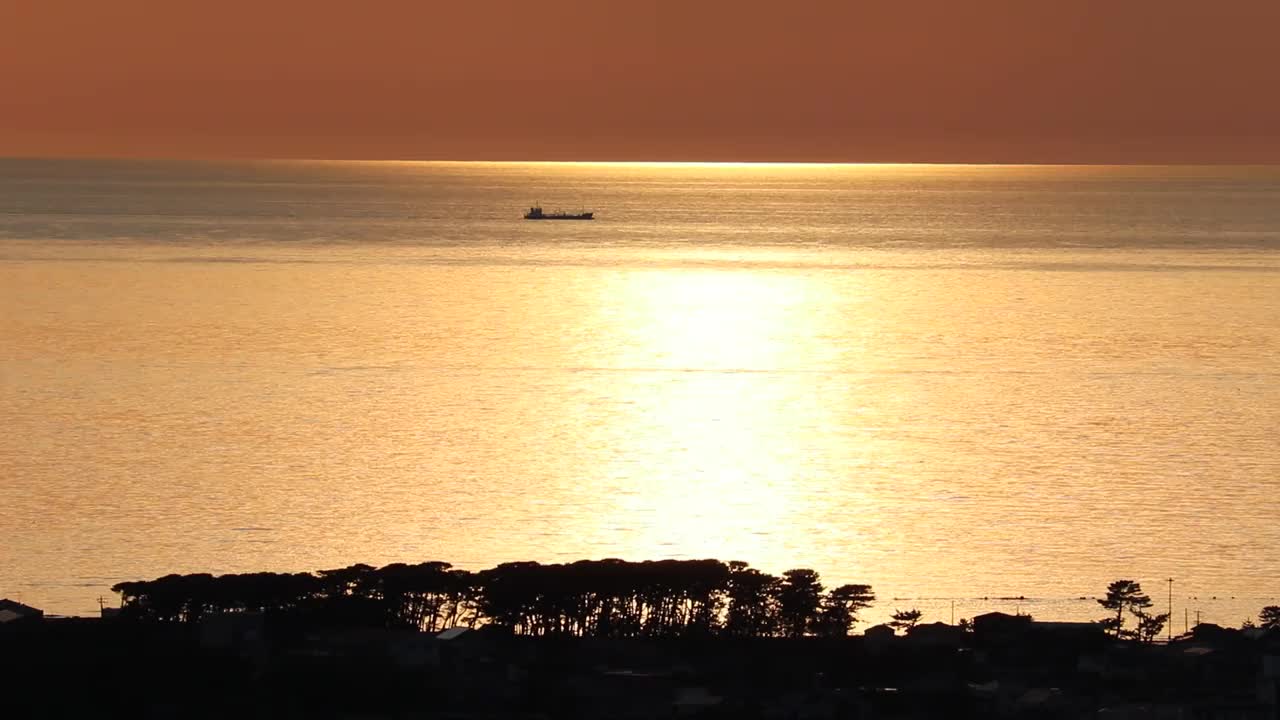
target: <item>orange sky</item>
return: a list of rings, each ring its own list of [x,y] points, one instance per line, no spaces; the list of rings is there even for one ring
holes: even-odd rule
[[[1087,162],[1280,162],[1280,0],[544,0],[517,2],[506,0],[7,0],[0,3],[0,155],[127,155],[362,158]]]

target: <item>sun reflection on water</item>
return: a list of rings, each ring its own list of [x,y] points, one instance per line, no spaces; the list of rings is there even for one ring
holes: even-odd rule
[[[771,543],[806,503],[796,480],[804,465],[794,449],[803,446],[788,436],[807,432],[821,419],[822,403],[796,386],[804,373],[777,372],[796,363],[794,355],[819,338],[823,314],[804,277],[773,274],[694,270],[629,273],[602,288],[601,312],[626,315],[609,319],[615,328],[626,328],[626,340],[609,346],[618,353],[600,364],[616,368],[650,370],[623,374],[626,412],[615,414],[610,425],[593,430],[613,446],[607,485],[626,489],[613,497],[612,510],[598,516],[596,531],[637,558],[685,555],[693,548],[701,556],[750,558],[754,562],[770,562]],[[637,528],[636,517],[650,518]]]

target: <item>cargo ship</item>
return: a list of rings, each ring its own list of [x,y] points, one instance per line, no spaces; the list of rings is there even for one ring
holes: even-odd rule
[[[541,206],[532,206],[524,215],[524,219],[529,220],[592,220],[595,213],[586,211],[577,213],[559,212],[544,212]]]

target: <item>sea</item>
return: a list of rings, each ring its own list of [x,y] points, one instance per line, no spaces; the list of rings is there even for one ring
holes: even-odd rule
[[[1197,620],[1237,626],[1280,596],[1280,167],[449,163],[0,159],[0,594],[60,615],[95,614],[117,581],[188,572],[300,571],[438,559],[475,570],[514,560],[709,558],[745,561],[767,572],[813,567],[827,584],[870,583],[879,598],[862,627],[897,609],[920,608],[927,623],[1001,610],[1066,621],[1102,617],[1096,600],[1114,579],[1137,579],[1179,633]],[[523,221],[531,206],[596,213],[591,222]]]

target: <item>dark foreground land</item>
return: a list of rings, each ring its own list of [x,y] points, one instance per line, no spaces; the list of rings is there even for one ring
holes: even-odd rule
[[[1166,645],[1117,641],[1090,624],[1032,622],[1030,618],[993,613],[975,618],[971,630],[940,624],[916,626],[904,637],[882,627],[851,637],[654,639],[518,635],[496,626],[430,632],[354,626],[311,627],[271,620],[261,612],[212,613],[195,622],[157,623],[128,619],[35,619],[0,626],[0,718],[604,718],[1279,718],[1280,632],[1227,630],[1206,624]]]

